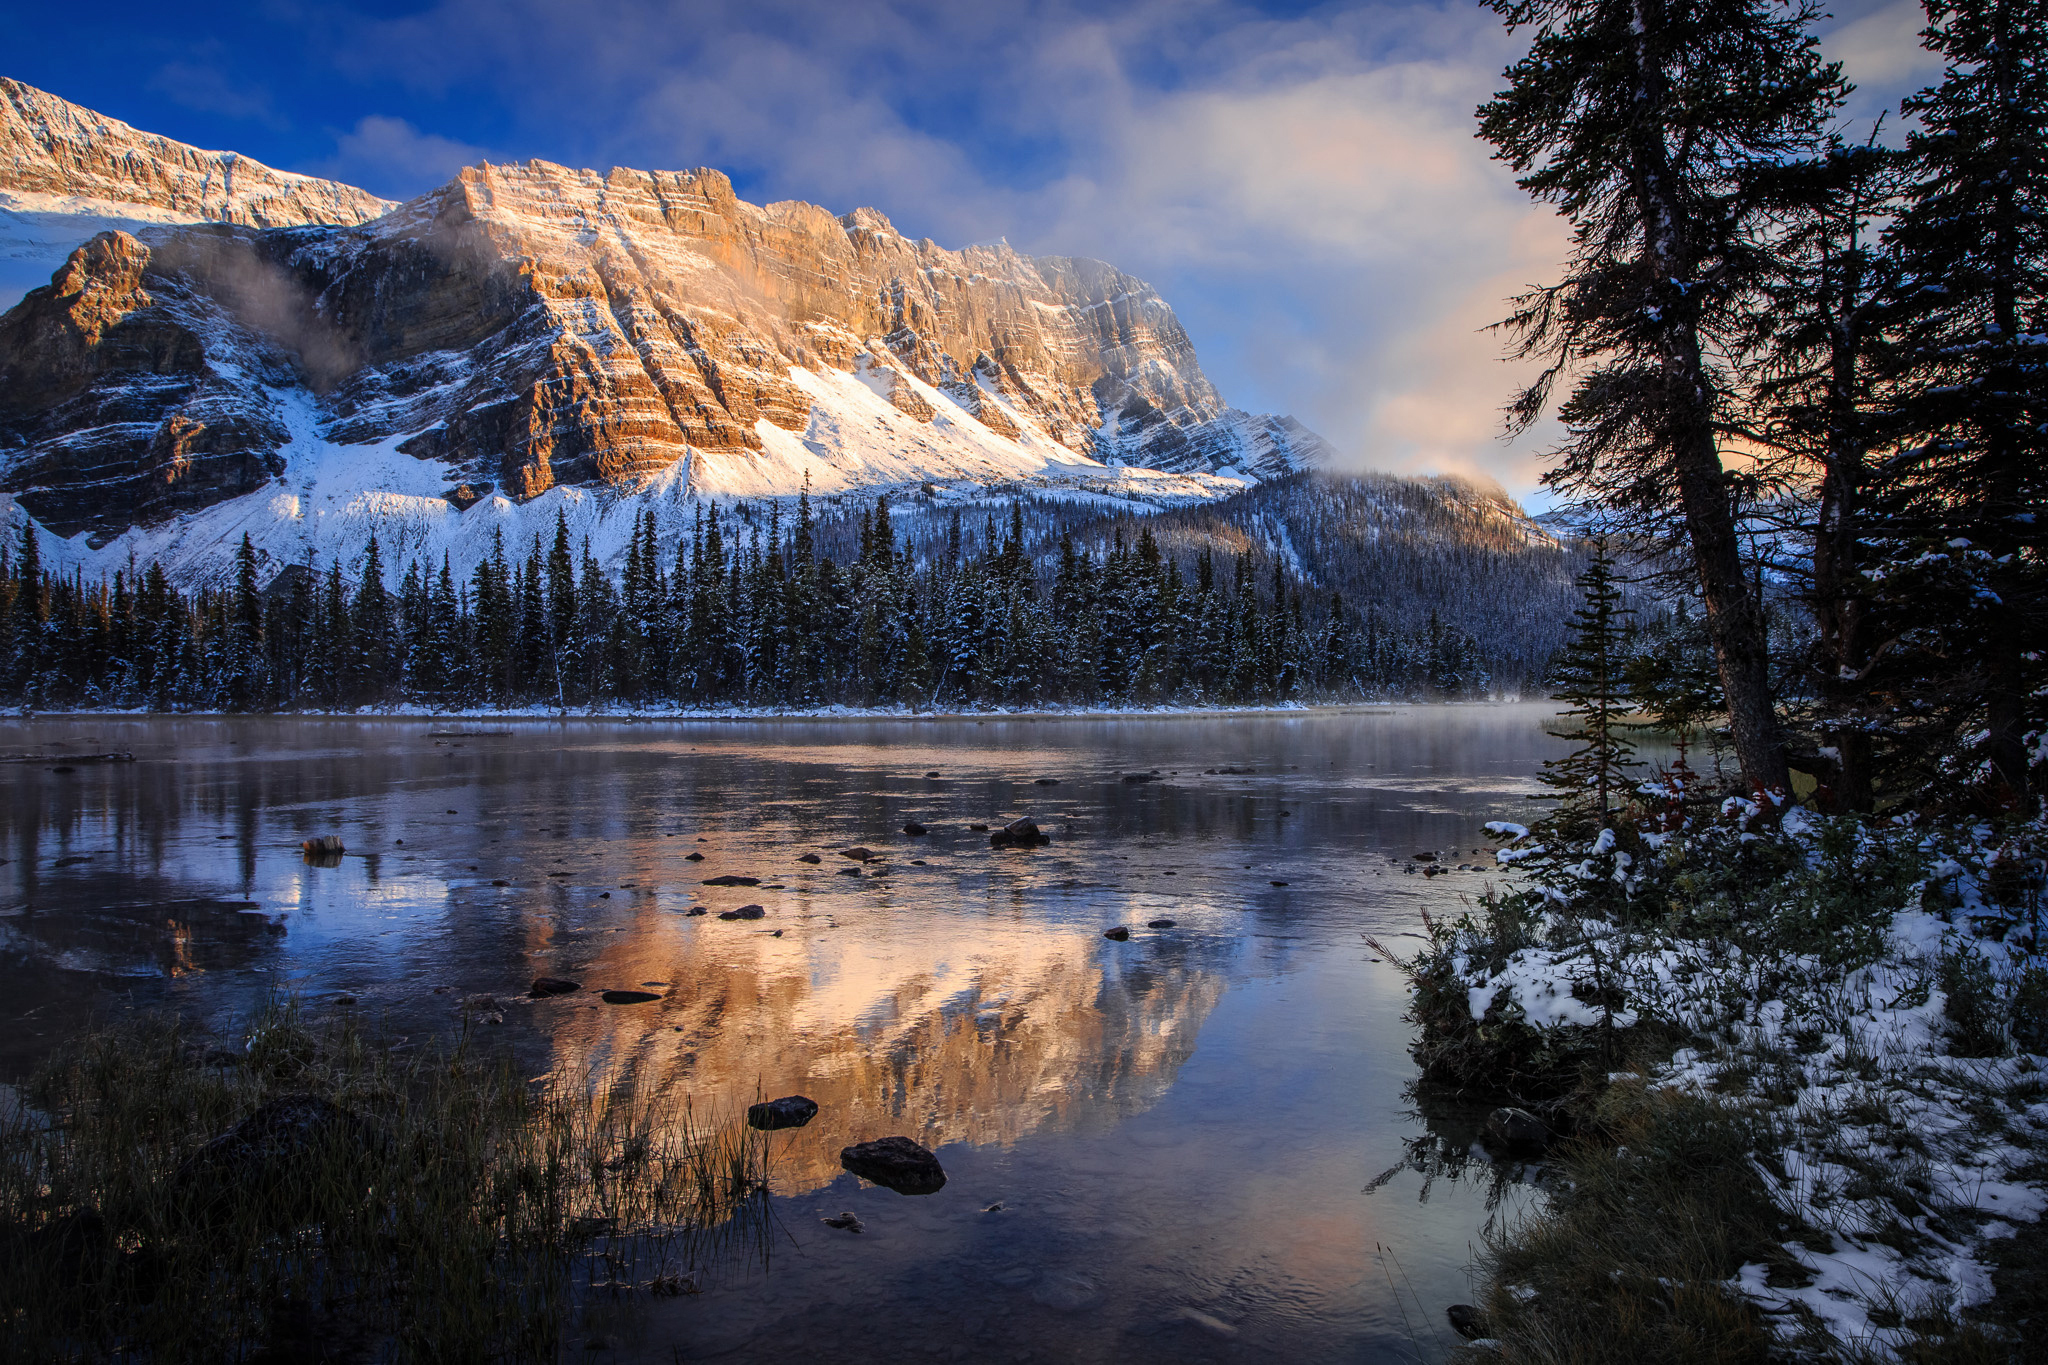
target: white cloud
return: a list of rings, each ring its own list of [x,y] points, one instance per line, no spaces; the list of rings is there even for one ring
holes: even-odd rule
[[[1120,6],[1037,0],[995,7],[917,0],[851,6],[804,0],[595,0],[571,8],[533,0],[447,0],[432,10],[363,30],[346,60],[444,99],[471,89],[511,91],[520,133],[512,153],[592,166],[723,167],[758,199],[806,198],[839,212],[871,204],[907,231],[952,245],[1003,238],[1032,253],[1098,256],[1157,284],[1182,315],[1213,378],[1229,400],[1295,413],[1365,465],[1486,472],[1522,495],[1534,489],[1537,441],[1500,442],[1500,410],[1523,371],[1501,363],[1502,340],[1481,330],[1504,312],[1506,296],[1555,277],[1566,248],[1563,225],[1524,197],[1475,136],[1473,114],[1521,43],[1468,0],[1416,0],[1274,18],[1225,0],[1140,0]],[[1887,87],[1917,72],[1909,4],[1849,3],[1827,43],[1859,79]],[[441,146],[395,120],[365,120],[336,158],[453,166],[476,149]]]

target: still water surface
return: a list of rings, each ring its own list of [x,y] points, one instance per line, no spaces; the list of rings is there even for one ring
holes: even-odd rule
[[[823,1107],[810,1127],[777,1139],[778,1243],[767,1268],[728,1269],[700,1295],[657,1303],[593,1358],[1194,1362],[1435,1359],[1450,1344],[1441,1309],[1470,1295],[1466,1271],[1488,1213],[1480,1186],[1405,1172],[1367,1192],[1426,1129],[1404,1090],[1413,1075],[1401,980],[1362,940],[1414,931],[1424,910],[1452,914],[1489,881],[1476,870],[1427,879],[1401,870],[1419,850],[1478,865],[1484,820],[1526,818],[1551,706],[1364,708],[1237,718],[623,723],[304,719],[40,719],[0,723],[0,753],[56,756],[0,770],[0,1080],[17,1080],[51,1047],[95,1020],[165,1004],[224,1023],[281,989],[322,1010],[344,994],[411,1037],[456,1029],[466,1008],[533,1073],[635,1063],[685,1089],[698,1112],[733,1113],[756,1098],[803,1092]],[[900,1132],[936,1150],[950,1179],[938,1195],[908,1199],[839,1171],[840,1146]],[[541,974],[663,995],[635,1007],[523,996]],[[1033,817],[1055,841],[1037,850],[995,850],[969,824]],[[334,832],[347,842],[340,867],[307,866],[299,841]],[[122,750],[134,764],[64,764],[62,756]],[[854,1235],[819,1221],[850,1209],[867,1229]],[[702,885],[725,873],[761,878],[756,888]],[[766,909],[755,922],[716,918],[745,903]]]

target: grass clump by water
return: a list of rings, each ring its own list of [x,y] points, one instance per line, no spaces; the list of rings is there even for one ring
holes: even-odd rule
[[[531,1083],[468,1041],[408,1050],[390,1047],[348,1013],[317,1024],[287,1002],[268,1009],[226,1047],[168,1017],[97,1031],[48,1061],[0,1115],[0,1359],[28,1361],[554,1361],[583,1304],[635,1295],[689,1292],[702,1266],[742,1248],[765,1248],[767,1155],[763,1137],[740,1125],[698,1124],[684,1101],[630,1073]]]

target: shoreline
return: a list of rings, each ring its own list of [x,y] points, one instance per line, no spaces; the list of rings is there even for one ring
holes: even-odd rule
[[[944,722],[1229,719],[1296,718],[1320,715],[1390,715],[1418,707],[1474,709],[1527,705],[1531,699],[1310,703],[1256,707],[1167,707],[961,711],[920,711],[901,708],[828,708],[806,709],[731,708],[663,711],[563,711],[528,709],[501,711],[432,711],[407,707],[352,711],[156,711],[97,709],[8,713],[3,719],[23,723],[57,719],[210,720],[259,719],[426,721],[432,723],[497,723],[554,724],[576,722],[617,724],[806,722]]]

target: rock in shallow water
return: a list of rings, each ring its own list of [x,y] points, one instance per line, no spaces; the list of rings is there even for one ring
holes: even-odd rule
[[[1104,931],[1104,937],[1115,941],[1127,941],[1131,935],[1127,927],[1118,926]]]
[[[657,993],[638,990],[608,990],[602,993],[602,999],[606,1004],[622,1005],[646,1003],[658,1000],[662,997]]]
[[[1042,833],[1034,821],[1027,819],[1018,819],[991,834],[990,843],[992,847],[1034,847],[1051,844],[1050,837]]]
[[[720,920],[757,920],[763,918],[765,914],[765,910],[763,906],[756,904],[749,904],[719,914]]]
[[[1538,1118],[1526,1110],[1512,1106],[1494,1109],[1488,1116],[1485,1125],[1485,1136],[1513,1153],[1539,1154],[1549,1146],[1553,1138],[1551,1130]]]
[[[803,1127],[819,1112],[817,1103],[804,1096],[793,1095],[751,1105],[747,1112],[747,1123],[756,1130],[769,1131]]]
[[[534,979],[528,995],[538,998],[576,993],[582,989],[580,983],[565,979],[542,976]]]
[[[940,1164],[932,1152],[906,1136],[893,1136],[845,1147],[841,1154],[842,1167],[857,1176],[905,1195],[933,1194],[945,1185],[946,1177]]]
[[[1485,1320],[1477,1308],[1468,1304],[1453,1304],[1446,1309],[1447,1318],[1454,1331],[1465,1340],[1475,1340],[1487,1336]]]

